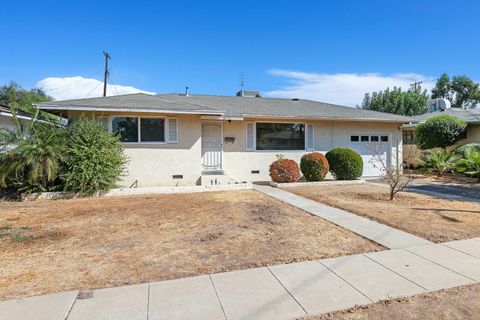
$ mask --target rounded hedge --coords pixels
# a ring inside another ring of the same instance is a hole
[[[419,148],[423,150],[435,148],[445,148],[454,145],[458,140],[461,134],[466,130],[467,124],[465,121],[455,116],[446,114],[442,114],[437,116],[430,118],[416,127],[415,132],[415,143]]]
[[[269,171],[272,181],[279,183],[296,182],[300,177],[300,170],[298,164],[293,160],[285,159],[284,157],[273,162],[270,166]]]
[[[329,170],[329,164],[327,159],[322,153],[316,152],[308,153],[302,156],[300,163],[300,169],[304,176],[307,181],[320,181],[324,179]]]
[[[363,170],[363,161],[361,157],[358,153],[351,149],[347,148],[335,148],[326,153],[326,157],[330,166],[330,170],[333,176],[338,180],[353,180],[357,179],[362,176]]]
[[[471,144],[466,144],[458,147],[452,152],[456,155],[463,156],[461,157],[465,158],[468,152],[480,152],[480,143],[469,143]]]

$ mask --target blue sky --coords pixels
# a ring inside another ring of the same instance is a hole
[[[246,88],[259,90],[267,96],[303,97],[350,105],[360,103],[364,90],[380,90],[387,86],[406,85],[414,79],[424,80],[428,88],[440,73],[465,74],[476,80],[480,79],[480,49],[478,16],[480,5],[477,1],[202,1],[138,1],[127,3],[111,1],[10,1],[3,3],[0,18],[2,45],[0,52],[0,84],[15,80],[26,88],[41,86],[57,98],[80,97],[94,89],[90,96],[97,95],[96,82],[83,79],[102,79],[103,65],[102,50],[108,50],[112,56],[111,67],[112,93],[131,92],[120,85],[158,93],[182,92],[185,85],[189,85],[191,92],[230,95],[239,90],[239,74],[245,73]],[[56,78],[38,83],[44,78]],[[80,77],[73,80],[64,77]]]

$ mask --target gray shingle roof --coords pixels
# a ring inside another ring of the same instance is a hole
[[[211,114],[220,113],[226,117],[230,118],[254,116],[285,117],[311,119],[373,120],[406,123],[412,121],[411,118],[390,114],[313,101],[310,100],[227,96],[201,95],[162,94],[158,95],[136,94],[118,96],[62,101],[38,104],[40,108],[49,110],[53,108],[66,110],[81,107],[93,109],[112,110],[124,109],[130,111],[135,110],[170,111],[175,110],[179,112],[185,111],[211,113]]]
[[[452,108],[448,108],[443,111],[439,111],[428,113],[413,117],[414,122],[423,122],[430,118],[443,114],[453,115],[458,117],[464,120],[469,123],[473,123],[480,122],[480,109],[468,109]]]

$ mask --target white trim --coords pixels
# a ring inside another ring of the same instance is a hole
[[[315,127],[313,123],[306,123],[305,126],[305,151],[314,151],[315,149],[315,139],[314,134],[315,136],[315,131],[314,127]],[[309,149],[308,143],[310,139],[309,138],[310,131],[312,132],[311,141],[311,146]],[[311,129],[309,129],[309,126],[311,126]]]
[[[177,144],[179,141],[179,130],[178,119],[174,117],[167,117],[165,122],[166,138],[166,142],[169,144]],[[170,134],[170,122],[171,120],[175,121],[175,126],[176,130],[175,131],[175,139],[171,139]]]
[[[245,145],[246,151],[252,152],[256,151],[256,122],[250,121],[249,122],[245,122],[245,132],[246,136]],[[252,133],[253,137],[252,140],[252,144],[253,145],[249,146],[248,141],[249,138],[248,133],[249,135],[248,129],[249,131],[248,126],[251,125],[252,125]]]

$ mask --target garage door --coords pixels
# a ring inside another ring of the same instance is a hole
[[[391,161],[391,147],[390,136],[385,134],[367,134],[364,133],[360,134],[352,134],[350,137],[350,147],[361,155],[364,164],[363,171],[363,177],[373,177],[380,176],[384,171],[383,167],[379,159],[380,156],[384,164],[390,165]]]

